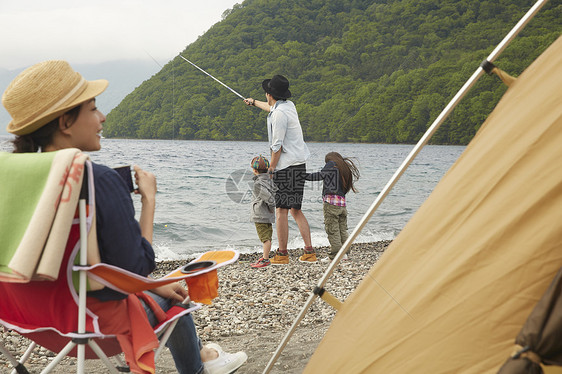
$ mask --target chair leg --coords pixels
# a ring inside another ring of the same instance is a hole
[[[23,369],[18,369],[20,370],[19,372],[17,367],[10,373],[12,374],[16,374],[27,373],[27,369],[23,366],[27,361],[30,357],[33,352],[33,351],[37,345],[35,342],[31,342],[30,344],[22,356],[20,357],[19,362],[19,366],[23,367]]]
[[[35,342],[31,342],[30,344],[20,359],[19,362],[23,364],[28,360],[37,345]]]
[[[12,372],[12,374],[30,374],[26,368],[23,364],[19,363],[14,369]]]
[[[86,346],[85,343],[77,343],[77,347],[76,368],[76,372],[77,374],[81,374],[85,373],[85,367],[84,369],[85,361],[85,350]],[[87,339],[83,339],[87,342],[89,340]]]
[[[49,364],[42,372],[41,370],[41,374],[46,374],[51,372],[62,360],[76,345],[77,344],[71,341],[57,354],[57,355]]]
[[[91,340],[87,343],[90,347],[96,354],[105,364],[109,371],[113,374],[118,374],[119,372],[113,365],[107,356],[95,341]]]
[[[112,357],[117,363],[116,367],[119,373],[120,372],[125,372],[129,373],[130,371],[130,369],[128,365],[123,361],[119,355],[117,355]]]
[[[14,372],[20,374],[29,374],[29,373],[23,364],[24,363],[21,363],[6,349],[2,343],[0,343],[0,351],[8,360],[14,368]]]
[[[71,341],[65,346],[49,364],[40,374],[47,374],[51,372],[74,347],[78,345],[77,349],[85,349],[85,343],[78,344]],[[111,362],[107,356],[95,341],[87,338],[87,343],[100,359],[104,362],[108,369],[111,374],[119,374],[119,372]],[[78,359],[77,366],[77,374],[84,374],[84,360]]]
[[[177,319],[171,323],[167,326],[160,338],[160,342],[158,347],[155,353],[155,361],[157,360],[170,336],[179,320]]]

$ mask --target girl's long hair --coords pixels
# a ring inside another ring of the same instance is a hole
[[[356,193],[357,191],[353,183],[360,178],[360,174],[359,170],[351,158],[341,156],[338,152],[328,152],[325,157],[325,162],[332,161],[336,162],[336,166],[340,173],[343,186],[345,193],[349,192],[351,190]]]

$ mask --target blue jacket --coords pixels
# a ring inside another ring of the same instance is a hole
[[[143,276],[149,275],[156,267],[154,251],[150,243],[142,236],[139,224],[136,220],[134,207],[131,195],[123,179],[111,168],[97,164],[93,164],[97,234],[98,245],[102,262],[113,265]],[[102,301],[125,299],[126,295],[105,287],[103,290],[91,291],[87,294]]]
[[[322,169],[321,171],[313,173],[308,173],[305,180],[314,181],[323,181],[323,185],[322,196],[330,195],[334,195],[345,196],[346,194],[344,189],[343,182],[341,175],[334,161],[328,161]]]

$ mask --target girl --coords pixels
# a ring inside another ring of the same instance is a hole
[[[49,152],[67,148],[77,148],[84,152],[101,150],[100,138],[106,117],[96,107],[95,97],[103,92],[109,83],[105,80],[87,81],[64,61],[47,61],[35,65],[25,70],[13,80],[2,96],[2,102],[12,118],[7,130],[16,136],[14,142],[14,152]],[[135,219],[134,207],[128,188],[116,171],[105,166],[93,163],[93,167],[96,207],[97,238],[102,261],[147,277],[155,268],[155,257],[152,245],[156,190],[156,180],[154,175],[135,166],[135,176],[142,205],[139,223]],[[178,373],[226,373],[234,370],[244,363],[247,357],[243,351],[233,354],[226,353],[215,344],[202,346],[196,332],[192,317],[188,314],[180,318],[167,344],[173,356]],[[128,296],[107,288],[88,292],[88,308],[100,316],[100,327],[103,332],[112,317],[115,310],[126,307],[125,300]],[[166,310],[176,303],[181,302],[188,296],[187,291],[179,284],[175,283],[151,290],[150,297]],[[123,331],[108,332],[127,336],[130,330],[129,320],[119,321]],[[156,322],[151,310],[145,305],[148,320],[153,326]],[[134,372],[139,372],[133,357],[127,357],[128,362]]]
[[[351,159],[342,157],[338,152],[329,152],[325,157],[326,164],[321,171],[307,174],[306,179],[312,181],[323,181],[323,192],[322,190],[324,220],[325,228],[331,248],[329,255],[330,261],[334,258],[348,237],[347,226],[347,220],[346,195],[350,190],[357,192],[354,183],[360,176],[359,170]]]

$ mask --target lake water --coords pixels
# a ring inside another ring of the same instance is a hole
[[[102,151],[90,153],[91,160],[111,167],[136,164],[154,173],[157,178],[158,188],[153,245],[159,260],[191,257],[195,254],[214,249],[234,248],[244,252],[262,251],[253,223],[249,222],[250,182],[250,159],[259,154],[268,155],[267,142],[233,142],[102,139]],[[444,174],[462,153],[464,146],[426,146],[414,161],[358,236],[356,242],[368,242],[392,239],[396,236],[433,189]],[[326,152],[336,151],[345,156],[356,158],[362,176],[357,184],[358,194],[348,193],[348,225],[351,232],[411,150],[414,145],[399,145],[332,143],[308,143],[312,155],[307,164],[307,171],[317,171],[323,167]],[[319,182],[308,182],[305,189],[303,211],[309,222],[314,246],[329,246],[323,225],[321,194],[322,187]],[[294,221],[289,218],[289,248],[302,248],[303,244]],[[9,137],[0,136],[0,150],[10,151]],[[133,195],[136,210],[140,212],[140,196]],[[275,231],[272,246],[277,247]]]

